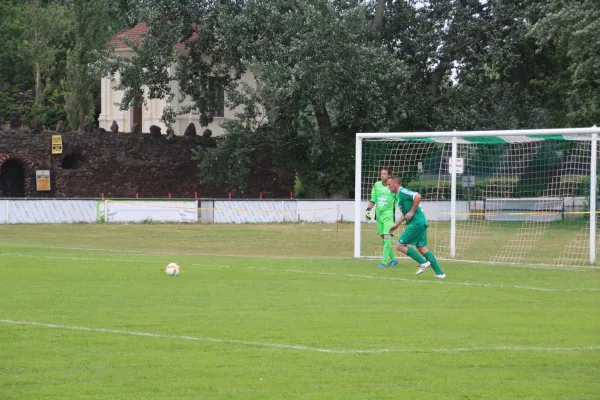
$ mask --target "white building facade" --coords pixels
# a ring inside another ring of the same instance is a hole
[[[135,107],[125,110],[120,110],[119,104],[122,100],[124,93],[114,88],[118,85],[119,75],[112,78],[103,78],[101,82],[101,112],[99,118],[99,127],[109,130],[113,120],[117,123],[121,132],[131,132],[134,125],[139,124],[142,132],[149,132],[150,125],[160,126],[162,134],[166,134],[166,125],[160,121],[164,108],[168,105],[166,99],[148,99],[148,87],[142,87],[144,94],[145,104],[140,107]],[[235,114],[240,110],[227,108],[225,95],[222,90],[216,93],[220,107],[216,110],[212,123],[205,127],[201,127],[198,114],[194,112],[177,116],[176,121],[173,125],[174,135],[183,135],[188,125],[193,122],[197,132],[200,136],[206,129],[210,129],[215,137],[224,133],[221,125],[224,120],[235,118]],[[140,42],[149,28],[144,24],[140,23],[131,29],[123,31],[115,36],[111,42],[115,47],[115,54],[126,57],[133,55],[132,49],[118,38],[125,37],[134,42]],[[175,97],[170,105],[176,111],[180,111],[184,107],[190,105],[190,100],[185,98],[181,94],[179,85],[177,81],[171,81],[171,92],[175,94]],[[240,79],[251,87],[256,88],[256,76],[250,71],[246,71]],[[177,44],[177,51],[184,51],[184,46]],[[176,66],[172,65],[169,73],[174,74]]]

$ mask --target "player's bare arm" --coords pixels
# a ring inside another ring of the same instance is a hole
[[[400,215],[398,219],[394,225],[390,229],[390,234],[393,234],[403,222],[405,218],[405,217],[401,212]]]
[[[412,207],[408,213],[407,213],[405,217],[409,222],[414,214],[415,210],[416,211],[420,204],[421,199],[421,195],[418,193],[416,193],[413,199],[413,203]]]

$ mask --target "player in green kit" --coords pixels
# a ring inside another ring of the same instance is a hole
[[[391,168],[383,168],[380,173],[381,181],[376,182],[372,190],[371,198],[365,216],[369,221],[373,216],[372,208],[376,205],[376,217],[378,228],[378,233],[383,240],[383,248],[382,261],[378,268],[386,268],[388,259],[391,260],[389,266],[392,267],[399,263],[395,255],[391,239],[393,236],[390,232],[390,228],[394,225],[395,219],[395,212],[397,201],[397,195],[388,189],[387,182],[391,175]]]
[[[407,225],[396,244],[396,248],[420,264],[420,266],[416,274],[420,275],[431,265],[437,278],[444,279],[446,276],[440,267],[435,256],[427,247],[427,219],[419,204],[421,199],[420,194],[409,190],[401,186],[400,178],[396,177],[391,177],[388,181],[388,186],[391,192],[397,193],[398,199],[398,205],[402,214],[399,220],[390,228],[390,233],[393,233],[405,219]],[[407,246],[412,245],[417,246],[418,252]]]

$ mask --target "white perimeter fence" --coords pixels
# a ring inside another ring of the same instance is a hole
[[[300,200],[229,200],[207,199],[192,200],[182,199],[164,200],[132,199],[4,199],[0,201],[0,224],[71,223],[100,223],[104,222],[119,223],[161,222],[182,223],[270,223],[293,222],[332,223],[339,221],[354,222],[354,201]],[[450,220],[450,202],[423,201],[421,205],[430,221],[443,221]],[[467,220],[473,211],[485,209],[482,201],[457,201],[457,220]],[[572,198],[564,198],[564,211],[581,211],[584,202],[582,198]],[[520,221],[518,216],[502,219]],[[366,209],[367,201],[361,207]]]

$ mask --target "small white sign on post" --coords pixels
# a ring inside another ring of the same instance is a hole
[[[463,174],[462,179],[462,187],[475,187],[475,176],[464,176]]]
[[[463,162],[463,158],[457,158],[456,161],[456,173],[459,174],[463,174],[463,166],[464,166]],[[452,158],[448,158],[449,172],[451,175],[452,173]]]

